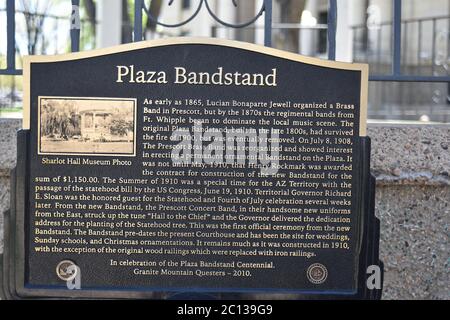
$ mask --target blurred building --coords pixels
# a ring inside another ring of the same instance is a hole
[[[338,7],[336,45],[336,60],[369,63],[371,75],[389,74],[392,68],[392,24],[393,0],[337,0]],[[450,0],[402,0],[402,40],[401,69],[403,74],[427,76],[449,75],[450,61]],[[144,39],[151,39],[178,36],[199,36],[224,38],[264,44],[264,17],[260,17],[254,24],[244,28],[229,28],[215,21],[207,9],[204,1],[202,8],[198,11],[200,0],[155,0],[145,1],[150,17],[143,11],[143,21]],[[450,96],[448,83],[411,83],[371,82],[369,93],[369,117],[376,119],[450,122]],[[272,40],[273,47],[315,57],[327,58],[327,22],[328,0],[273,0],[273,22]],[[40,0],[36,1],[18,1],[16,11],[16,38],[18,67],[20,67],[21,56],[27,54],[55,54],[69,51],[69,15],[72,4],[67,0]],[[134,1],[120,0],[81,0],[81,50],[110,46],[133,41]],[[217,18],[226,23],[237,24],[251,21],[261,10],[263,0],[208,0],[209,9]],[[0,76],[0,106],[18,106],[21,102],[21,87],[19,77]],[[0,68],[5,68],[6,40],[5,6],[0,1],[0,29],[5,33],[0,35]],[[175,25],[188,20],[196,14],[193,20],[174,29],[156,23]]]
[[[381,255],[385,268],[383,297],[390,299],[449,299],[450,292],[448,242],[450,183],[450,125],[449,83],[422,83],[378,82],[370,81],[368,118],[390,120],[388,124],[370,123],[367,130],[372,142],[371,169],[377,181],[375,208],[381,223]],[[371,74],[388,74],[392,66],[392,0],[338,0],[337,60],[369,63]],[[449,36],[450,0],[402,0],[402,73],[412,75],[449,75]],[[56,54],[70,51],[69,35],[71,4],[70,0],[16,0],[16,69],[21,69],[21,56],[28,54]],[[273,46],[310,56],[327,57],[327,0],[273,0]],[[81,0],[81,51],[133,41],[133,0]],[[144,15],[143,25],[146,39],[176,36],[213,36],[263,44],[263,20],[259,20],[252,26],[242,29],[229,29],[215,22],[203,7],[194,20],[178,28],[158,27]],[[0,119],[0,239],[0,253],[3,246],[1,240],[3,217],[1,213],[9,207],[10,171],[16,164],[16,130],[22,127],[20,120]],[[262,0],[236,0],[237,9],[231,0],[208,0],[213,12],[222,20],[235,23],[247,21],[259,12]],[[195,11],[200,0],[174,0],[170,7],[167,0],[158,6],[159,0],[145,0],[146,4],[152,3],[151,13],[164,23],[178,23],[190,18]],[[22,78],[18,73],[0,76],[0,116],[21,117],[21,112],[3,112],[8,109],[20,110],[22,102]],[[6,0],[0,0],[0,70],[6,70]],[[426,125],[431,121],[447,122],[445,125]],[[420,126],[402,120],[421,120]],[[37,3],[53,5],[38,8]]]
[[[392,0],[338,0],[338,15],[336,45],[336,59],[341,61],[369,63],[371,74],[381,75],[390,73],[392,66],[392,12],[393,4]],[[449,75],[450,51],[450,0],[402,0],[402,73],[410,75]],[[378,119],[411,120],[450,122],[450,100],[449,83],[407,83],[371,82],[369,101],[369,117]],[[327,58],[327,22],[328,0],[273,0],[273,46],[305,55],[323,58]],[[225,38],[261,44],[264,43],[264,19],[260,18],[251,26],[240,29],[226,27],[215,21],[203,6],[193,21],[177,28],[170,28],[148,22],[144,25],[146,39],[177,36],[201,36]],[[98,46],[107,46],[121,41],[120,28],[115,22],[122,14],[122,0],[99,0],[98,21],[104,21],[98,32]],[[259,13],[263,0],[236,1],[237,7],[232,1],[208,0],[211,10],[221,20],[230,23],[243,23],[250,20]],[[192,0],[175,1],[169,6],[167,1],[162,1],[161,7],[148,8],[154,19],[166,24],[177,24],[190,18],[197,10],[200,1]]]

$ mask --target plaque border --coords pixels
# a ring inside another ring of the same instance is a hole
[[[360,108],[359,137],[365,137],[367,132],[368,81],[369,69],[368,64],[341,62],[327,60],[305,56],[265,46],[239,41],[223,39],[203,37],[172,37],[172,38],[143,41],[104,48],[58,55],[34,56],[23,56],[23,116],[22,129],[30,129],[31,103],[31,76],[30,72],[32,63],[42,63],[67,61],[76,60],[107,55],[148,48],[175,45],[186,45],[193,44],[222,46],[241,49],[306,64],[334,69],[353,71],[361,71],[360,88]]]
[[[12,250],[14,264],[12,281],[14,293],[22,297],[99,298],[124,298],[125,294],[129,298],[151,298],[155,292],[226,292],[255,293],[260,292],[276,294],[289,293],[296,293],[321,297],[328,295],[345,298],[357,295],[358,288],[354,291],[320,291],[279,289],[249,288],[178,288],[145,288],[150,291],[130,290],[98,289],[94,288],[87,290],[63,290],[54,288],[36,287],[29,287],[25,285],[25,265],[24,261],[25,245],[24,228],[28,204],[27,188],[23,188],[27,183],[26,173],[29,172],[29,150],[31,99],[31,63],[43,63],[75,60],[149,48],[172,45],[186,45],[193,44],[222,46],[241,49],[311,65],[335,69],[354,71],[360,71],[361,75],[360,82],[360,116],[359,135],[360,139],[366,139],[368,83],[368,65],[324,60],[300,55],[258,45],[230,40],[203,38],[187,38],[172,38],[133,43],[102,49],[52,56],[26,56],[23,63],[24,99],[23,129],[18,138],[18,153],[21,157],[16,170],[15,194],[14,204],[16,213],[12,218],[12,224],[17,232],[15,236],[15,250]],[[362,178],[369,174],[367,164],[360,169]],[[364,220],[364,209],[358,215],[360,220]],[[362,228],[360,235],[360,246],[365,232]],[[367,149],[361,157],[368,157]],[[364,204],[368,199],[361,199]],[[355,274],[355,282],[358,282],[357,277]],[[359,264],[356,259],[355,264]],[[136,145],[136,136],[134,141]]]

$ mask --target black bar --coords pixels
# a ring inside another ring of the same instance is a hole
[[[77,25],[80,20],[79,13],[79,0],[72,0],[72,11],[70,24],[71,24],[70,32],[71,42],[71,52],[75,52],[79,51],[80,33],[80,27],[81,26]]]
[[[15,70],[15,14],[15,0],[7,0],[7,69]]]
[[[21,75],[23,74],[22,69],[0,69],[0,75]]]
[[[270,47],[272,46],[272,0],[264,0],[264,42],[265,46]]]
[[[329,0],[329,7],[327,21],[328,27],[327,32],[328,30],[328,59],[331,60],[335,60],[336,58],[336,37],[337,15],[337,0]]]
[[[408,36],[409,27],[408,23],[405,23],[401,25],[403,30],[402,41],[403,41],[402,48],[401,56],[402,56],[404,62],[404,66],[407,67],[408,65],[408,56],[409,58],[408,49],[408,40],[407,42]],[[405,69],[405,73],[408,73],[408,69]],[[400,74],[401,72],[401,64],[400,66]]]
[[[133,40],[134,42],[141,41],[143,38],[142,23],[142,16],[143,0],[135,0],[135,4],[134,11],[135,9],[134,15],[135,13],[134,24],[134,35]]]
[[[450,105],[450,80],[447,84],[447,96],[446,103]]]
[[[392,71],[393,75],[401,75],[401,13],[402,5],[401,0],[394,0],[394,6],[393,10],[394,14],[393,29],[394,27],[393,34],[393,50],[394,48],[393,57],[393,69]]]

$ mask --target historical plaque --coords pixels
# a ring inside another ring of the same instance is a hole
[[[366,135],[367,66],[314,59],[255,45],[213,39],[179,38],[139,43],[61,56],[27,57],[24,61],[25,96],[23,129],[18,133],[18,162],[12,180],[13,193],[12,206],[5,219],[7,225],[3,288],[7,297],[148,297],[157,292],[252,292],[297,293],[305,297],[377,297],[365,288],[366,270],[369,265],[378,265],[378,226],[373,214],[373,180],[369,173],[369,140]]]

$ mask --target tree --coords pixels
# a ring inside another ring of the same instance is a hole
[[[91,27],[93,34],[95,37],[96,25],[96,2],[95,4],[94,0],[83,0],[83,2],[82,3],[86,13],[87,18]]]
[[[24,13],[27,35],[28,50],[28,54],[32,55],[36,54],[36,47],[39,41],[43,41],[43,25],[49,11],[51,7],[52,1],[50,0],[36,0],[32,1],[26,0],[21,0],[20,3]]]
[[[95,31],[96,19],[96,5],[94,1],[95,0],[83,0],[83,5],[86,12],[87,18],[91,25],[91,26]]]
[[[155,1],[151,1],[149,11],[155,19],[159,19],[158,18],[160,14],[162,5],[162,1],[161,0],[157,0]],[[157,26],[155,22],[148,18],[145,27],[146,31],[155,32]]]
[[[130,5],[128,0],[122,0],[122,27],[121,42],[124,43],[129,43],[133,41],[133,31],[132,20],[133,22],[132,11],[134,14],[134,10],[129,11],[130,7],[132,8],[132,4],[131,3]]]
[[[53,136],[58,135],[68,137],[72,136],[75,134],[79,134],[80,129],[79,118],[76,114],[76,109],[70,102],[63,102],[56,100],[46,100],[41,107],[41,117],[40,121],[41,129],[41,135],[46,136]]]
[[[134,0],[121,0],[122,7],[121,36],[121,43],[129,43],[133,41],[134,5]],[[84,8],[89,22],[93,31],[95,37],[96,21],[96,4],[95,0],[83,0],[83,8]],[[154,18],[158,18],[159,17],[162,5],[162,0],[154,0],[149,3],[149,10]],[[150,19],[144,15],[144,36],[148,32],[154,32],[156,29],[156,24]]]
[[[134,8],[134,1],[126,0],[122,0],[122,43],[127,43],[132,41],[133,26],[132,23],[134,20],[134,10],[129,10]],[[149,11],[154,19],[158,19],[161,11],[162,4],[162,0],[154,0],[149,2]],[[155,32],[157,26],[154,21],[144,14],[143,17],[145,22],[144,25],[144,36],[151,32]]]
[[[112,116],[110,124],[110,130],[111,134],[116,135],[123,136],[128,134],[128,132],[133,130],[133,122],[129,120],[124,119],[121,115],[117,114]]]

